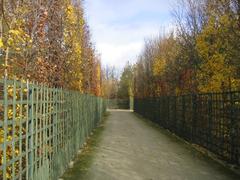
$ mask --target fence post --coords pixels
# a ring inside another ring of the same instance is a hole
[[[192,96],[192,132],[191,139],[192,143],[195,143],[196,139],[195,140],[196,132],[197,116],[197,95],[195,94],[193,95]]]
[[[38,82],[35,87],[35,92],[36,90],[35,95],[35,107],[33,111],[33,112],[35,116],[35,120],[34,129],[35,133],[35,137],[34,141],[35,141],[34,147],[35,145],[34,151],[34,155],[35,159],[38,159],[38,147],[40,146],[38,139],[39,139],[39,135],[37,131],[40,129],[38,121],[38,107],[39,103],[38,105],[39,91],[39,89]],[[37,163],[34,162],[34,172],[36,175],[36,171],[38,167]]]
[[[33,137],[34,131],[34,109],[33,111],[34,105],[34,86],[31,82],[31,86],[29,83],[29,99],[30,103],[28,107],[29,111],[28,114],[29,118],[27,123],[30,123],[30,137],[27,136],[26,138],[28,139],[29,137],[30,152],[26,152],[30,154],[29,161],[28,160],[29,164],[29,178],[32,179],[33,179],[33,169],[34,159],[34,155],[33,151],[34,147],[33,141],[34,141]]]
[[[185,96],[182,96],[182,120],[181,125],[182,125],[181,129],[182,133],[181,131],[181,137],[182,135],[185,139],[185,129],[186,131],[185,125],[186,127],[185,119],[186,109]]]
[[[4,132],[3,147],[3,160],[2,164],[3,168],[3,180],[6,180],[7,179],[6,174],[7,176],[7,141],[8,125],[7,127],[8,121],[8,89],[7,78],[5,75],[4,80],[4,117],[3,128]]]
[[[158,101],[159,115],[159,125],[163,126],[163,118],[164,118],[162,113],[163,103],[161,96],[160,98],[159,96]]]
[[[167,128],[170,129],[170,96],[167,96]]]
[[[173,121],[174,127],[173,126],[174,132],[175,133],[178,131],[177,126],[177,96],[174,96],[174,117]]]
[[[235,136],[236,132],[234,131],[236,131],[235,127],[236,129],[235,125],[236,127],[234,116],[235,112],[234,109],[234,105],[233,92],[230,92],[230,120],[231,120],[230,124],[231,122],[230,127],[230,135],[231,141],[230,139],[231,143],[231,153],[230,151],[231,155],[231,161],[233,164],[236,160],[235,153],[235,147],[236,149],[235,142]]]
[[[212,149],[211,148],[210,146],[212,145],[212,94],[209,94],[208,97],[208,135],[207,140],[208,138],[207,144],[208,148]]]

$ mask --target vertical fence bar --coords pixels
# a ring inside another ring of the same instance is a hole
[[[23,163],[23,153],[22,149],[23,143],[22,145],[23,137],[22,139],[23,129],[23,125],[22,127],[23,119],[23,93],[24,89],[23,85],[23,81],[21,79],[20,84],[20,91],[19,89],[20,95],[20,99],[19,120],[20,123],[19,128],[19,152],[20,156],[19,165],[19,178],[20,180],[22,179]]]
[[[39,114],[40,128],[40,133],[39,142],[40,140],[39,149],[39,155],[40,159],[39,161],[39,165],[41,168],[44,164],[43,150],[44,146],[44,132],[43,134],[44,128],[44,119],[43,115],[44,117],[43,110],[44,112],[43,107],[43,92],[44,94],[43,90],[43,86],[44,85],[40,84],[40,89],[39,106],[39,112],[38,110]],[[43,174],[40,175],[41,179],[43,179]]]
[[[165,97],[167,98],[167,128],[170,129],[170,97],[169,96]]]
[[[52,170],[50,155],[51,141],[50,143],[51,137],[50,126],[49,107],[49,89],[46,85],[46,100],[45,104],[46,103],[45,113],[46,121],[45,119],[46,123],[46,158],[49,162],[49,171],[52,172],[51,170]],[[51,178],[51,174],[50,172],[50,176]]]
[[[35,118],[35,128],[34,126],[35,133],[35,137],[34,150],[35,148],[34,153],[34,158],[35,156],[34,163],[34,172],[37,172],[37,169],[39,165],[38,166],[39,160],[38,151],[40,147],[40,145],[38,143],[39,135],[38,137],[40,130],[38,116],[38,106],[39,90],[38,85],[37,83],[35,87],[36,93],[35,98],[35,102],[32,103],[34,103],[35,109],[33,109],[33,111]]]
[[[182,130],[181,134],[184,138],[186,136],[185,133],[186,129],[185,125],[185,121],[186,109],[185,96],[182,96],[182,115],[181,119],[182,123],[181,121],[181,127],[182,125],[181,130]]]
[[[46,120],[47,120],[46,115],[47,111],[46,113],[46,97],[47,95],[46,90],[46,86],[44,85],[42,86],[43,92],[43,109],[42,113],[43,117],[42,122],[43,120],[43,153],[42,151],[43,155],[42,153],[43,159],[43,163],[45,163],[47,159],[47,154],[46,156],[47,150],[47,131],[46,133],[47,129],[47,125]]]
[[[25,129],[26,133],[26,137],[25,141],[26,140],[25,144],[27,145],[25,145],[26,151],[26,178],[29,179],[29,94],[30,92],[29,81],[27,81],[27,96],[26,111],[26,131]]]
[[[196,135],[197,121],[197,95],[195,94],[193,95],[192,96],[192,129],[191,138],[191,142],[194,143],[196,142],[196,138],[197,134]]]
[[[8,90],[7,77],[4,77],[4,123],[3,125],[4,129],[3,127],[4,132],[3,147],[3,164],[2,162],[3,168],[3,180],[7,180],[7,141],[8,125]]]
[[[53,150],[54,146],[53,142],[54,134],[54,124],[53,109],[52,110],[53,106],[53,99],[52,88],[49,88],[48,86],[48,98],[49,96],[48,103],[49,107],[48,108],[48,114],[49,120],[48,118],[49,134],[49,145],[48,154],[48,158],[50,162],[49,164],[50,168],[50,173],[52,179],[54,176],[53,171],[54,173],[53,168],[54,168],[53,157]]]
[[[231,156],[230,154],[230,160],[233,164],[234,163],[236,162],[235,151],[235,136],[236,132],[235,132],[236,127],[235,127],[236,125],[234,117],[234,111],[235,113],[234,106],[235,102],[234,104],[233,94],[234,93],[230,92],[230,145],[231,143],[230,150],[231,148],[230,152]]]
[[[178,97],[174,96],[174,101],[173,99],[174,103],[174,110],[173,108],[174,114],[174,121],[173,119],[174,128],[173,128],[176,133],[177,129],[177,98]]]
[[[53,108],[52,106],[53,112],[53,152],[54,154],[53,155],[55,159],[57,155],[57,143],[58,145],[57,140],[57,114],[58,114],[57,110],[58,112],[57,107],[57,93],[55,88],[53,88],[52,91],[53,96],[52,101],[53,101],[52,104]],[[57,169],[56,165],[55,167],[54,165],[54,169]],[[56,175],[55,173],[54,175]]]
[[[30,84],[30,90],[29,94],[30,98],[29,115],[30,131],[30,153],[29,162],[30,170],[29,175],[30,179],[33,179],[33,174],[34,158],[34,143],[33,145],[34,141],[34,85],[32,84]]]
[[[12,120],[12,149],[11,147],[12,153],[12,161],[13,159],[12,166],[12,178],[15,179],[15,169],[16,171],[15,167],[16,163],[15,163],[16,161],[15,156],[15,152],[16,148],[15,143],[16,142],[15,139],[16,135],[15,137],[16,131],[16,78],[14,78],[13,85],[13,102],[12,107],[13,111]]]
[[[208,135],[207,140],[208,138],[207,143],[207,145],[209,149],[212,149],[212,100],[213,102],[212,94],[208,94]]]

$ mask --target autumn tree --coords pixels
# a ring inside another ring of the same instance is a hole
[[[202,60],[198,74],[199,89],[201,92],[216,91],[229,91],[239,89],[239,63],[240,49],[238,45],[240,34],[238,16],[239,9],[238,8],[237,1],[226,0],[222,1],[207,1],[205,6],[206,16],[206,22],[204,27],[202,31],[197,38],[197,49]]]
[[[0,54],[1,66],[0,71],[11,79],[14,75],[18,78],[28,79],[32,81],[36,81],[54,86],[71,89],[93,94],[100,95],[101,83],[100,84],[101,74],[99,68],[101,68],[100,59],[91,41],[91,35],[86,21],[84,17],[84,10],[81,0],[67,0],[51,1],[47,0],[27,1],[18,0],[14,1],[10,0],[1,1],[0,28],[0,46],[1,50]]]
[[[190,0],[180,0],[173,13],[177,24],[174,32],[166,34],[161,37],[157,37],[146,41],[145,46],[136,63],[134,74],[134,93],[136,97],[151,97],[165,95],[177,95],[198,93],[207,92],[217,92],[239,90],[240,74],[240,65],[239,61],[240,53],[239,39],[240,35],[240,25],[239,21],[240,7],[238,0],[202,0],[198,1]]]
[[[103,70],[103,78],[102,82],[103,86],[103,96],[108,99],[112,99],[117,98],[118,92],[119,83],[119,79],[118,72],[116,68],[112,66],[106,66]]]

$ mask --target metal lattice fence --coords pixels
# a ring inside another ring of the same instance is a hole
[[[156,98],[139,99],[135,99],[134,110],[139,114],[157,123],[161,126],[171,131],[187,140],[204,147],[221,157],[223,159],[234,164],[240,164],[240,92],[229,92],[227,93],[217,93],[193,95],[160,97]]]
[[[128,99],[108,99],[107,102],[107,108],[110,109],[130,109],[130,100]]]
[[[17,179],[43,180],[56,179],[62,174],[67,167],[69,162],[72,160],[84,143],[91,132],[97,125],[106,109],[105,101],[101,98],[82,94],[78,92],[65,90],[56,88],[50,88],[41,84],[37,84],[14,80],[9,80],[5,79],[0,81],[0,180]]]

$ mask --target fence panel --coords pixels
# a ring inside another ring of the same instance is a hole
[[[171,131],[181,137],[187,140],[202,146],[216,154],[221,158],[233,164],[240,164],[240,92],[227,92],[223,93],[214,93],[193,95],[161,97],[154,98],[134,99],[134,111],[139,114],[157,123],[161,126]]]
[[[107,102],[107,108],[110,109],[130,109],[130,99],[108,99]]]
[[[96,127],[106,108],[105,100],[101,98],[88,95],[84,95],[74,91],[67,91],[60,88],[50,88],[42,84],[32,83],[14,80],[5,79],[0,81],[0,180],[20,179],[39,180],[57,179],[64,171],[67,167],[69,162],[72,160],[84,143],[92,130]]]

